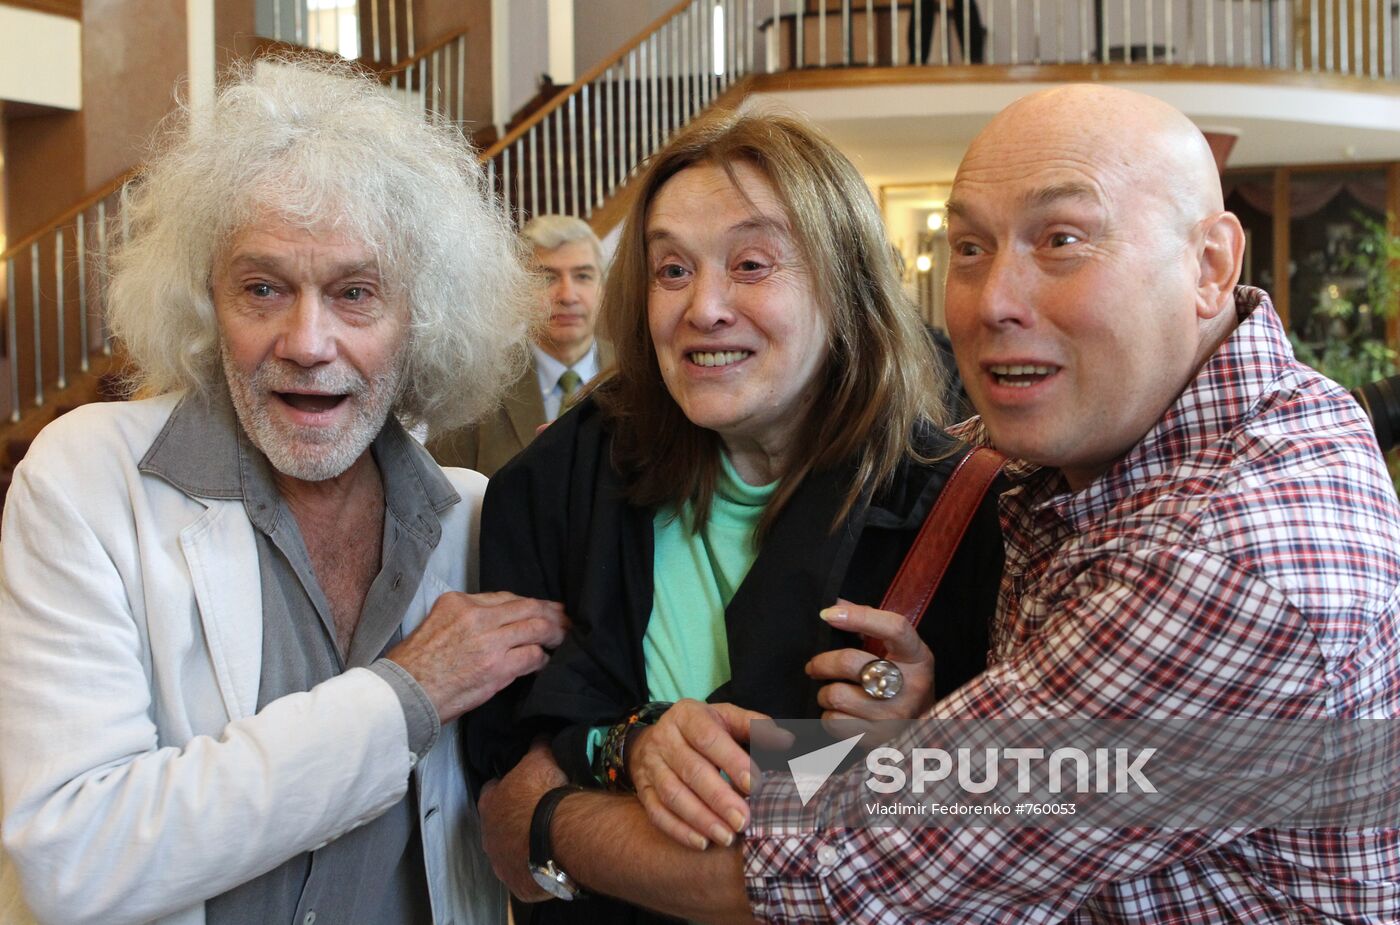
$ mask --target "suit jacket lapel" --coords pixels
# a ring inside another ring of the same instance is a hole
[[[504,406],[521,449],[533,441],[538,427],[546,422],[545,409],[532,356],[529,366],[512,385],[506,397]]]
[[[249,716],[256,712],[262,655],[262,607],[260,573],[253,529],[241,501],[211,501],[205,514],[182,530],[180,538],[219,689],[231,720]]]

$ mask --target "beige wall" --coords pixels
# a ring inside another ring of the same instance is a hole
[[[83,110],[76,113],[49,113],[11,118],[7,126],[6,168],[7,234],[12,242],[35,229],[142,160],[155,125],[173,108],[175,83],[184,75],[187,61],[185,0],[86,0],[83,11]]]
[[[507,123],[538,93],[540,77],[548,70],[548,39],[547,0],[511,0],[507,30],[511,54],[502,72],[508,76],[508,92],[504,95],[508,110],[503,114],[496,114],[501,121]]]
[[[6,233],[7,226],[6,191],[6,175],[5,154],[7,150],[6,137],[5,104],[0,100],[0,253],[8,247]],[[4,299],[3,290],[0,290],[0,299]],[[1,275],[4,270],[0,270]]]
[[[575,69],[580,76],[615,52],[658,18],[676,5],[677,0],[575,0],[574,11],[575,46]],[[768,7],[761,3],[758,8],[762,10]]]
[[[86,0],[84,28],[84,110],[86,114],[86,179],[89,190],[101,186],[143,159],[153,127],[173,108],[177,81],[185,74],[187,57],[185,0]]]
[[[463,29],[482,30],[489,34],[490,26],[490,0],[416,0],[415,11],[415,43],[420,49],[438,40]],[[489,49],[489,39],[486,46]]]
[[[85,193],[83,112],[10,117],[6,122],[5,179],[7,201],[6,230],[9,247],[77,201]]]
[[[228,0],[215,0],[215,50],[217,72],[222,73],[232,61],[250,51],[256,38],[254,5],[252,0],[239,0],[235,3]]]
[[[80,20],[74,17],[50,14],[12,7],[0,2],[0,99],[75,111],[81,108],[81,80],[82,30]]]

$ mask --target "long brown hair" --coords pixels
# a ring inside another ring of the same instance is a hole
[[[879,212],[862,178],[845,156],[810,126],[791,116],[721,112],[690,126],[652,159],[629,211],[607,278],[602,307],[616,347],[616,373],[594,390],[599,404],[614,426],[613,460],[627,480],[629,501],[649,507],[693,501],[697,531],[706,521],[718,476],[722,441],[716,432],[692,424],[668,392],[661,375],[649,331],[647,309],[651,278],[645,242],[646,219],[652,202],[668,180],[687,168],[707,164],[726,170],[734,181],[733,164],[746,163],[757,169],[772,186],[788,214],[794,237],[828,321],[828,355],[813,387],[821,391],[795,434],[790,464],[759,525],[759,541],[808,473],[853,462],[855,473],[833,528],[848,515],[865,488],[885,484],[905,456],[919,457],[911,441],[918,420],[944,423],[943,393],[945,376],[915,309],[904,294]]]

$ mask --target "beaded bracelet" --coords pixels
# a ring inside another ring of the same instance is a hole
[[[595,754],[594,773],[608,790],[630,792],[634,790],[626,765],[626,746],[631,732],[641,727],[654,724],[673,704],[669,702],[652,701],[630,711],[623,721],[608,728],[601,746]]]

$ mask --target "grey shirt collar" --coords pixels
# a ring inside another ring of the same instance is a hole
[[[226,389],[220,386],[206,398],[195,394],[184,395],[139,465],[140,472],[160,478],[191,497],[215,500],[243,500],[251,523],[264,533],[272,533],[283,510],[267,459],[251,442],[239,424]],[[438,465],[391,414],[371,446],[381,470],[388,512],[403,528],[435,547],[442,533],[438,515],[461,499]]]

